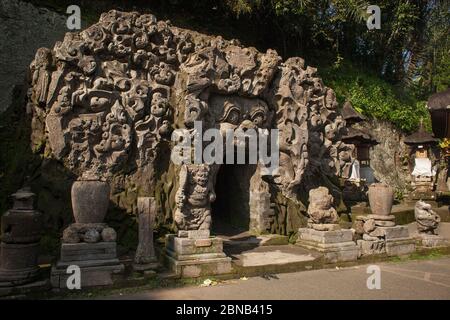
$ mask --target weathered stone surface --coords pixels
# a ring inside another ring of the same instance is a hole
[[[62,241],[65,243],[77,243],[81,241],[83,239],[81,239],[79,234],[75,229],[68,227],[63,232]]]
[[[101,237],[102,241],[109,242],[115,242],[117,237],[116,231],[112,228],[106,227],[108,228],[104,228],[101,233]]]
[[[208,253],[212,253],[223,252],[223,243],[222,239],[218,238],[213,238],[205,239],[203,240],[207,240],[209,245],[207,246],[197,246],[196,243],[202,243],[197,241],[202,240],[202,239],[198,239],[180,238],[173,235],[166,235],[166,248],[178,254],[183,255],[201,254]]]
[[[365,233],[369,233],[374,230],[375,230],[376,226],[376,221],[373,219],[369,219],[364,222],[363,229]]]
[[[407,255],[413,253],[415,250],[415,243],[414,239],[410,238],[398,238],[400,239],[396,239],[386,240],[386,252],[388,256],[398,256]]]
[[[306,228],[299,228],[298,239],[301,240],[314,241],[320,243],[335,243],[352,241],[353,235],[352,231],[345,229],[330,231],[320,231],[312,229]]]
[[[161,217],[159,223],[175,221],[179,230],[210,229],[211,219],[210,206],[215,197],[213,184],[218,168],[213,165],[185,166],[167,165],[167,152],[171,147],[168,142],[172,128],[184,128],[190,137],[194,137],[193,123],[200,120],[204,129],[215,127],[224,130],[252,129],[266,131],[277,128],[280,133],[280,169],[268,189],[283,196],[279,201],[288,199],[302,208],[302,192],[317,188],[319,181],[328,181],[336,203],[340,200],[339,190],[328,177],[348,176],[355,146],[342,143],[341,138],[345,122],[339,113],[334,91],[324,85],[315,68],[306,66],[302,58],[291,58],[283,61],[273,49],[262,54],[253,48],[245,48],[235,41],[203,35],[171,26],[169,22],[159,21],[151,14],[127,13],[113,10],[102,15],[99,22],[79,33],[69,33],[51,49],[39,49],[31,66],[31,89],[29,99],[36,128],[43,128],[34,144],[45,142],[45,149],[77,175],[89,170],[118,183],[114,190],[125,194],[111,198],[121,207],[136,213],[135,200],[123,188],[139,181],[147,181],[142,187],[143,194],[153,194],[156,184],[155,166],[163,169],[160,187]],[[261,230],[270,230],[274,223],[279,230],[297,212],[274,219],[269,206],[265,205],[263,212],[254,219]]]
[[[10,106],[14,86],[22,84],[27,75],[27,66],[34,57],[37,49],[44,46],[50,46],[62,38],[65,32],[67,32],[66,21],[67,17],[63,14],[56,13],[43,7],[37,7],[31,3],[25,1],[15,0],[2,0],[0,7],[0,16],[2,16],[2,22],[0,25],[0,43],[7,44],[13,39],[22,39],[19,41],[14,41],[7,45],[3,45],[0,49],[0,68],[1,72],[0,87],[0,113]]]
[[[153,224],[156,214],[156,210],[155,199],[151,197],[138,197],[138,208],[139,230],[139,243],[136,252],[134,260],[135,264],[146,265],[150,267],[149,263],[153,263],[156,262],[156,258],[154,249],[153,234]],[[151,265],[152,268],[155,265]]]
[[[366,218],[382,221],[395,221],[395,215],[384,215],[370,214],[366,216],[368,217]]]
[[[409,236],[409,232],[407,227],[405,226],[396,226],[392,227],[378,227],[373,231],[369,234],[370,236],[382,238],[389,240],[390,239],[404,238],[408,238]]]
[[[429,247],[441,247],[450,245],[450,242],[446,239],[445,238],[438,235],[433,234],[419,233],[417,236],[418,241],[420,246]]]
[[[358,248],[355,242],[352,241],[353,236],[353,232],[350,230],[320,231],[308,228],[300,228],[298,232],[298,239],[296,244],[304,248],[316,250],[322,253],[326,262],[331,262],[333,263],[341,261],[355,261],[358,256]]]
[[[172,270],[178,275],[182,277],[198,277],[204,275],[209,275],[222,274],[231,272],[231,258],[227,257],[223,252],[223,244],[222,239],[218,238],[194,239],[177,237],[174,235],[166,235],[166,248],[164,258],[167,265]]]
[[[76,223],[102,223],[107,212],[109,204],[109,199],[110,189],[108,184],[104,181],[100,181],[98,177],[94,176],[85,175],[77,181],[74,182],[71,192],[73,213]]]
[[[61,247],[61,252],[60,259],[59,263],[65,263],[76,262],[77,266],[81,261],[92,261],[117,260],[116,246],[116,242],[99,242],[95,243],[63,243]]]
[[[84,234],[83,238],[84,242],[89,243],[95,243],[100,241],[101,237],[100,233],[96,230],[94,229],[90,229]]]
[[[391,227],[395,226],[395,221],[387,221],[377,220],[373,220],[375,221],[375,225],[377,226],[386,227]]]
[[[204,230],[180,230],[178,233],[178,237],[182,238],[197,239],[208,239],[210,236],[210,230],[206,229],[202,229]]]
[[[370,184],[368,194],[370,206],[372,213],[378,215],[390,215],[394,197],[394,193],[392,187],[386,184],[382,183],[375,183],[371,185]]]
[[[431,205],[426,203],[422,201],[417,201],[414,209],[416,222],[417,224],[417,229],[419,233],[429,234],[432,235],[437,234],[437,229],[439,224],[442,218],[432,210]]]
[[[385,241],[381,240],[370,241],[362,240],[358,240],[357,243],[359,247],[361,256],[371,255],[382,254],[386,253],[385,245]]]
[[[28,188],[24,188],[12,195],[14,201],[13,208],[1,217],[1,226],[0,263],[0,286],[16,286],[31,282],[36,278],[40,269],[38,265],[39,245],[42,222],[42,214],[33,210],[33,200],[35,196]]]

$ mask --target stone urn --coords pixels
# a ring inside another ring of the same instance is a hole
[[[381,215],[386,215],[384,216],[390,215],[393,203],[394,193],[392,188],[386,184],[382,183],[374,183],[369,186],[368,196],[371,210],[372,214]]]
[[[73,183],[71,191],[72,205],[74,217],[76,223],[102,223],[108,210],[109,200],[110,188],[107,182],[102,180],[97,176],[90,174],[84,174],[83,176]]]

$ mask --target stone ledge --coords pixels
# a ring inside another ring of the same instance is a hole
[[[197,277],[204,276],[217,275],[231,273],[232,269],[231,264],[231,257],[213,258],[204,259],[188,260],[177,260],[166,254],[165,259],[169,269],[176,273],[176,275],[183,278],[188,277]]]
[[[389,256],[398,256],[407,255],[413,253],[415,250],[415,240],[412,238],[400,238],[396,239],[386,240],[386,254]]]
[[[353,237],[353,233],[351,230],[345,229],[329,231],[320,231],[308,228],[300,228],[298,232],[298,240],[302,240],[316,242],[326,244],[347,242],[352,241]]]

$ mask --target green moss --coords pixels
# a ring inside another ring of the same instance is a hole
[[[342,107],[345,100],[349,100],[355,109],[370,117],[390,121],[400,129],[409,132],[416,130],[422,117],[428,130],[431,128],[431,120],[424,101],[418,101],[410,94],[385,82],[376,75],[366,70],[354,67],[350,62],[346,62],[338,67],[330,66],[321,66],[319,70],[325,84],[335,90],[339,102]]]

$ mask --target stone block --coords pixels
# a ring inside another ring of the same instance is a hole
[[[351,230],[321,231],[305,228],[300,228],[298,235],[297,245],[309,249],[315,250],[322,253],[326,262],[331,263],[350,261],[355,261],[358,257],[359,250],[355,242],[352,241],[352,236],[353,234]]]
[[[231,264],[231,258],[227,257],[214,258],[200,257],[196,259],[183,260],[175,259],[169,255],[165,255],[166,264],[168,265],[169,269],[176,273],[179,276],[185,278],[215,275],[224,274],[230,273],[232,269]]]
[[[362,256],[371,255],[382,254],[386,253],[385,245],[385,241],[383,240],[374,241],[358,240],[357,243],[360,251],[360,255]]]
[[[116,242],[99,242],[97,243],[63,243],[61,246],[61,254],[60,261],[63,262],[83,261],[96,260],[104,260],[115,259],[117,258],[116,247]]]
[[[415,240],[411,238],[397,238],[399,239],[394,239],[386,240],[386,252],[388,256],[396,256],[407,255],[413,253],[415,250]]]
[[[350,229],[345,229],[329,231],[320,231],[308,228],[300,228],[298,234],[298,239],[315,242],[322,243],[338,243],[352,241],[353,237],[353,233]]]
[[[179,277],[197,277],[201,276],[222,274],[231,272],[231,258],[227,257],[223,252],[223,246],[222,239],[218,238],[191,239],[187,237],[181,238],[174,235],[167,235],[166,240],[165,261],[170,270],[174,271]]]
[[[206,239],[210,237],[210,230],[182,230],[178,231],[178,236],[179,238],[198,239]]]
[[[183,238],[177,237],[174,235],[166,235],[166,248],[174,252],[178,255],[190,255],[223,252],[223,244],[222,239],[218,238],[197,239]]]
[[[81,267],[80,265],[81,285],[81,289],[88,287],[105,286],[113,284],[113,275],[124,271],[124,266],[121,264],[112,265]],[[53,288],[67,289],[67,283],[68,277],[70,277],[72,273],[68,274],[67,271],[67,267],[63,267],[60,265],[52,268],[51,277],[51,283]]]
[[[449,246],[450,244],[448,240],[441,236],[437,235],[423,234],[419,234],[417,237],[419,245],[426,247],[438,247]]]
[[[396,226],[392,227],[378,227],[373,231],[370,234],[370,236],[379,237],[383,237],[387,240],[401,238],[408,238],[409,236],[409,232],[407,227],[405,226]]]
[[[37,268],[37,262],[39,251],[39,243],[23,244],[19,244],[1,243],[1,269],[6,270],[17,270],[18,272],[23,269],[33,269],[33,270]]]

